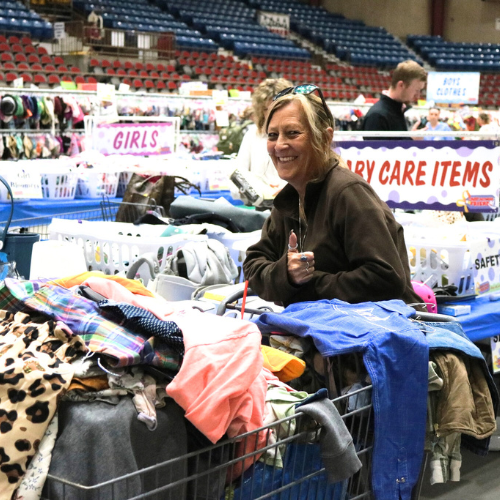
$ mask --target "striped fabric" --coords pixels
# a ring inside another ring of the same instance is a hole
[[[24,282],[8,278],[0,291],[0,308],[12,312],[35,310],[64,323],[70,328],[73,333],[79,335],[92,352],[104,354],[112,358],[111,365],[117,367],[141,364],[148,364],[172,370],[178,370],[180,363],[179,355],[173,350],[157,339],[143,335],[133,333],[100,315],[97,304],[82,297],[73,295],[70,290],[57,286],[28,281]]]

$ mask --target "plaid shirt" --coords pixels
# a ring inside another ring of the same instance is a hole
[[[67,325],[73,333],[79,335],[90,351],[107,355],[115,360],[110,364],[117,367],[141,364],[148,364],[172,370],[178,370],[180,363],[178,354],[159,339],[134,333],[101,316],[97,304],[82,297],[74,296],[72,292],[62,287],[30,281],[23,282],[7,278],[4,285],[0,290],[0,308],[12,312],[36,310]]]

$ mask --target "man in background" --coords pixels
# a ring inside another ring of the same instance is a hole
[[[425,85],[427,78],[427,73],[419,64],[412,60],[408,60],[399,64],[393,72],[390,88],[384,92],[378,102],[373,105],[365,116],[363,126],[363,130],[368,131],[408,131],[408,126],[404,114],[411,104],[417,101]],[[364,137],[370,140],[378,139],[387,140],[412,140],[408,137]]]

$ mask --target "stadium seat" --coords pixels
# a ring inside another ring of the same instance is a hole
[[[11,72],[7,72],[5,76],[5,81],[8,83],[10,83],[18,78],[18,74],[16,73]]]
[[[34,83],[37,84],[46,84],[47,82],[47,81],[46,77],[42,74],[35,74],[34,77]]]

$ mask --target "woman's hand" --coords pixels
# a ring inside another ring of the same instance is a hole
[[[314,252],[307,252],[299,253],[297,246],[297,235],[292,231],[289,236],[288,251],[288,262],[287,266],[289,278],[291,282],[297,285],[301,285],[307,283],[312,277],[314,270]]]

